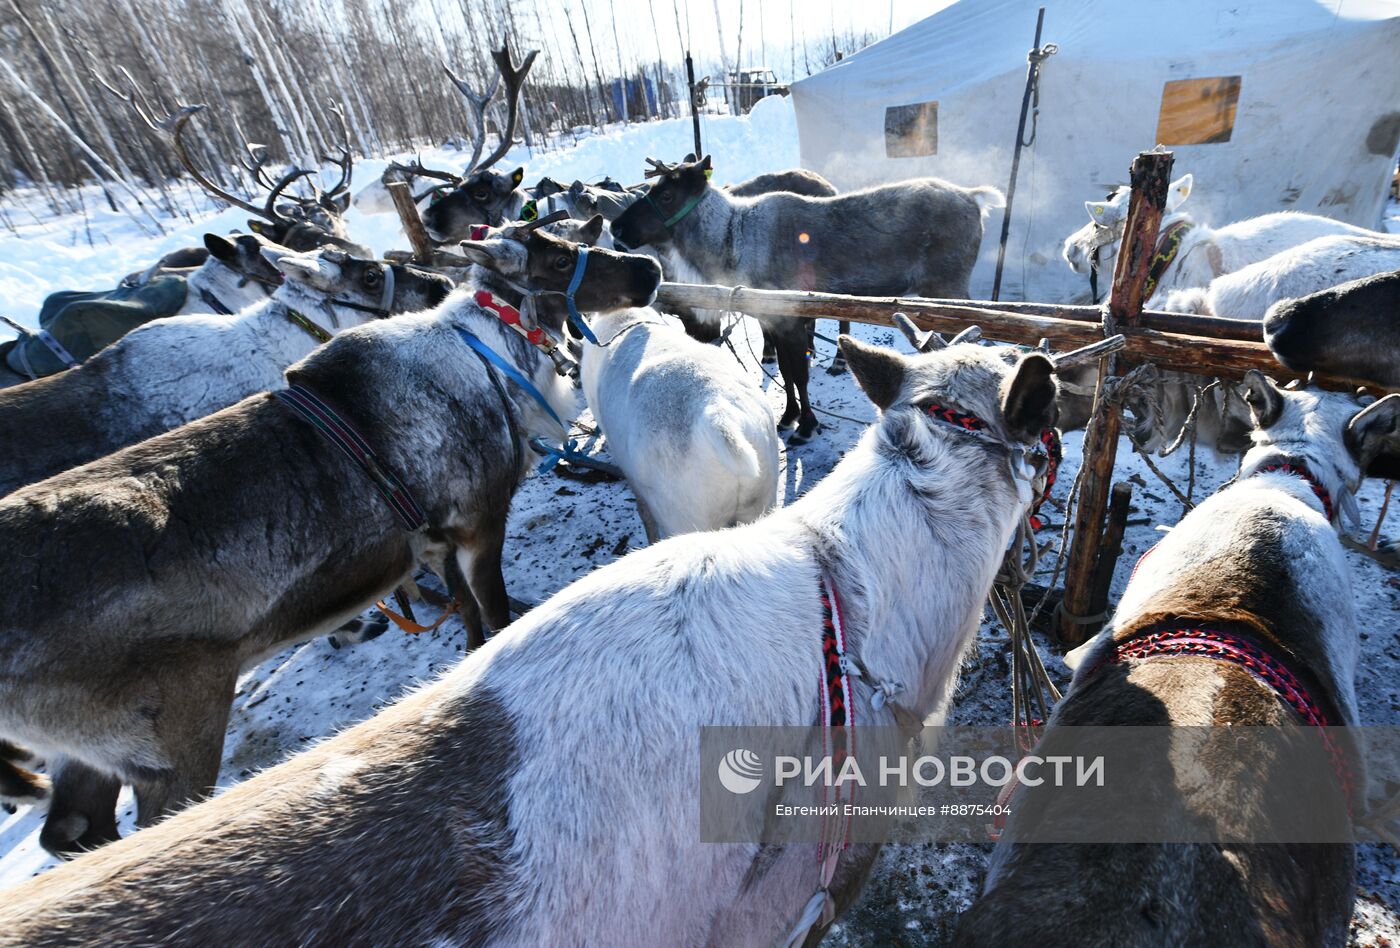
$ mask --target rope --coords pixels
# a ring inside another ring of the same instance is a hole
[[[782,380],[768,371],[759,356],[753,352],[752,342],[746,333],[745,337],[746,345],[759,369],[776,385],[783,385]],[[863,420],[844,415],[824,408],[820,408],[815,404],[811,404],[813,410],[835,418],[867,426],[874,423],[874,419]],[[739,358],[737,352],[735,358]],[[744,364],[740,359],[740,365]]]

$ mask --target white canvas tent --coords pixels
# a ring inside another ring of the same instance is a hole
[[[1038,5],[1047,7],[1042,41],[1060,48],[1043,66],[1034,142],[1023,153],[1002,290],[1003,299],[1062,300],[1086,291],[1084,278],[1072,273],[1059,255],[1063,238],[1088,220],[1082,202],[1102,199],[1111,185],[1125,182],[1131,157],[1161,141],[1175,152],[1175,174],[1194,173],[1195,188],[1185,208],[1214,226],[1276,210],[1310,211],[1371,228],[1379,223],[1400,137],[1400,0],[1165,0],[1154,5],[1124,0],[963,0],[793,86],[803,165],[826,176],[843,189],[923,175],[938,176],[965,185],[1006,186]],[[989,294],[1001,219],[998,211],[990,218],[973,284],[974,297]]]

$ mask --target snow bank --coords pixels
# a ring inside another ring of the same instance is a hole
[[[100,290],[114,287],[125,275],[146,268],[164,254],[181,247],[201,244],[204,232],[225,233],[246,226],[247,213],[229,207],[212,213],[209,202],[192,190],[188,202],[193,219],[163,220],[169,234],[151,237],[125,214],[93,209],[86,224],[79,214],[24,225],[28,210],[13,204],[6,207],[19,232],[0,235],[0,310],[25,325],[34,326],[45,296],[60,290]],[[677,161],[693,149],[692,124],[689,117],[642,124],[613,126],[570,147],[534,153],[519,144],[500,162],[503,167],[525,166],[527,183],[547,175],[567,183],[577,180],[593,181],[609,175],[622,182],[641,181],[647,156]],[[750,116],[702,116],[703,147],[717,156],[714,179],[719,184],[741,181],[760,173],[799,165],[795,115],[789,99],[774,97],[761,101]],[[379,252],[408,246],[394,215],[366,215],[352,207],[346,218],[351,237]],[[468,157],[461,151],[443,148],[422,151],[421,157],[428,166],[460,170]],[[357,161],[354,178],[361,186],[384,172],[388,159]],[[88,206],[95,209],[102,201],[96,189],[89,189]],[[31,194],[28,206],[38,207]]]

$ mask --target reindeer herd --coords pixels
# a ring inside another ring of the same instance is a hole
[[[864,725],[941,723],[1008,545],[1053,481],[1048,445],[1058,424],[1084,424],[1085,375],[1062,357],[922,333],[901,320],[913,356],[841,336],[839,353],[879,416],[829,475],[798,500],[774,510],[780,457],[819,433],[808,390],[808,324],[764,317],[786,392],[782,416],[720,347],[723,313],[660,314],[652,305],[662,278],[864,295],[964,298],[997,190],[921,178],[844,194],[800,169],[719,188],[708,156],[652,163],[640,185],[539,182],[493,170],[513,141],[519,92],[534,55],[518,67],[499,50],[509,115],[498,147],[483,160],[483,133],[463,174],[403,163],[353,197],[362,210],[390,210],[386,182],[431,183],[413,195],[439,253],[431,266],[376,260],[345,231],[353,163],[346,145],[334,188],[288,198],[304,170],[273,178],[254,148],[248,166],[268,192],[261,207],[220,189],[192,163],[181,138],[197,108],[158,120],[135,90],[120,93],[212,194],[255,215],[253,234],[207,235],[185,312],[142,325],[76,368],[0,390],[0,546],[9,552],[0,616],[0,803],[47,806],[42,845],[72,860],[0,897],[0,944],[219,942],[373,944],[814,944],[860,892],[879,847],[854,844],[820,875],[808,847],[700,843],[694,826],[701,784],[696,738],[702,725],[820,724],[823,627],[835,601],[852,670],[849,703]],[[1212,723],[1299,727],[1299,700],[1332,725],[1357,725],[1358,633],[1337,526],[1367,473],[1400,473],[1400,394],[1369,403],[1312,388],[1281,389],[1256,372],[1228,397],[1247,448],[1235,479],[1185,518],[1138,567],[1108,629],[1068,659],[1079,671],[1048,726]],[[1002,841],[978,902],[962,917],[957,944],[1344,944],[1356,885],[1351,847],[1185,846],[1028,846]],[[1259,319],[1282,363],[1399,386],[1400,241],[1321,218],[1282,213],[1213,229],[1182,213],[1191,176],[1174,183],[1152,277],[1161,306]],[[211,799],[239,673],[286,646],[325,634],[350,643],[384,629],[359,617],[368,605],[415,587],[422,568],[445,584],[471,654],[374,717]],[[565,454],[583,400],[633,493],[651,545],[596,570],[514,619],[502,571],[511,498],[540,456]],[[1082,274],[1111,269],[1128,199],[1123,191],[1087,205],[1089,223],[1066,241],[1065,259]],[[140,831],[119,842],[115,806],[122,786],[134,788]],[[1212,656],[1173,649],[1186,619],[1220,646]],[[1205,806],[1185,781],[1162,790],[1186,814]],[[484,128],[485,97],[454,77]],[[1306,684],[1284,694],[1259,665]],[[1287,779],[1256,760],[1260,784]]]

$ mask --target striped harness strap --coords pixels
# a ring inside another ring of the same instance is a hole
[[[332,334],[327,330],[299,311],[291,307],[284,307],[284,312],[291,323],[302,330],[319,344],[324,344],[332,340]]]
[[[504,323],[517,330],[532,344],[541,348],[548,348],[549,338],[542,328],[525,329],[519,309],[499,299],[487,290],[479,290],[472,296],[475,303],[493,313]]]
[[[1045,524],[1037,514],[1048,498],[1055,482],[1062,457],[1062,448],[1058,431],[1052,427],[1043,429],[1036,445],[1028,450],[1018,446],[1006,445],[1012,456],[1012,478],[1027,479],[1025,470],[1018,470],[1017,459],[1018,451],[1023,461],[1025,453],[1042,460],[1043,466],[1043,485],[1040,491],[1033,493],[1028,513],[1033,529],[1039,529]],[[926,402],[922,408],[928,417],[958,430],[986,440],[1002,443],[991,435],[989,425],[977,415],[936,402]]]
[[[855,723],[851,705],[851,660],[847,655],[847,642],[839,598],[830,577],[822,575],[819,590],[822,613],[821,663],[819,683],[823,755],[830,760],[833,774],[839,774],[846,759],[855,753]],[[817,849],[818,887],[805,905],[785,944],[785,948],[801,945],[815,926],[831,924],[835,917],[835,903],[830,891],[841,853],[849,846],[851,816],[823,815],[821,840]],[[824,803],[840,808],[854,802],[855,789],[844,790],[839,782],[835,788],[824,789]]]
[[[35,331],[6,316],[0,315],[0,320],[23,336],[35,336],[68,368],[76,368],[80,363],[53,335],[46,330],[42,329]],[[29,374],[36,378],[40,377],[31,370]]]
[[[274,392],[274,396],[291,408],[356,464],[380,492],[405,530],[415,531],[427,524],[427,518],[403,484],[383,463],[354,425],[308,388],[299,384],[291,384],[288,389]]]
[[[1093,674],[1104,665],[1159,656],[1198,656],[1237,665],[1274,693],[1306,724],[1318,728],[1322,743],[1332,763],[1337,782],[1350,812],[1355,781],[1347,755],[1327,729],[1333,723],[1312,690],[1305,686],[1284,660],[1260,644],[1256,638],[1226,631],[1201,627],[1189,627],[1157,631],[1160,624],[1138,631],[1130,638],[1117,644],[1113,652],[1088,673]]]
[[[1160,279],[1176,259],[1185,236],[1194,226],[1184,218],[1172,224],[1162,233],[1150,263],[1148,276],[1143,293],[1143,300],[1149,299],[1153,294]]]

